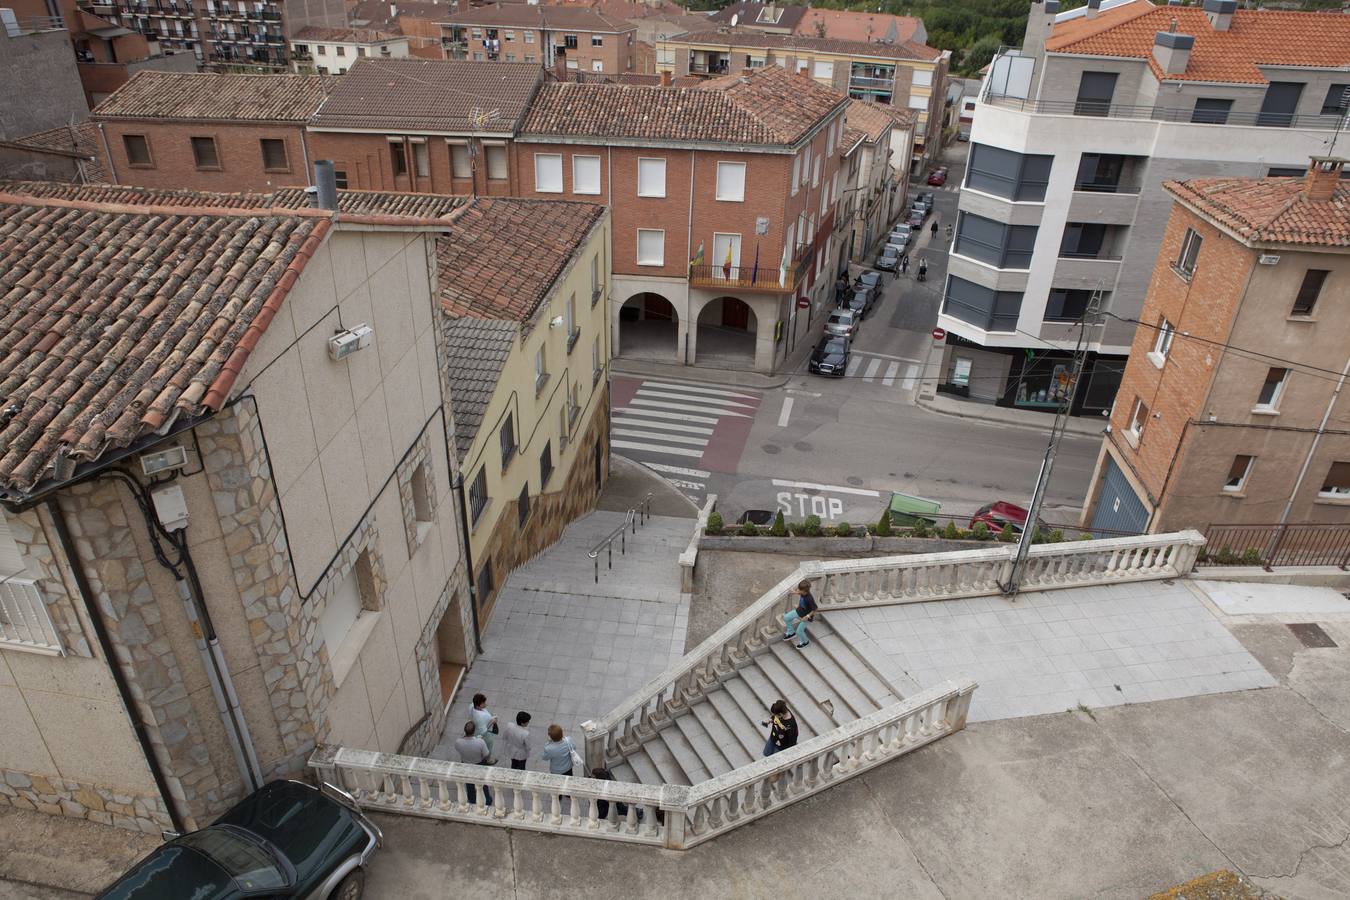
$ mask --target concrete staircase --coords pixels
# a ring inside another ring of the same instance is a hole
[[[761,758],[769,730],[760,724],[769,718],[769,706],[780,698],[787,702],[798,722],[800,743],[902,700],[897,688],[863,660],[850,644],[823,621],[811,625],[810,646],[799,650],[792,641],[773,640],[746,664],[629,753],[611,757],[608,762],[616,781],[655,785],[668,784],[693,785],[724,774]]]

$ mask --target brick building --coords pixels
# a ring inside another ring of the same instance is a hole
[[[488,66],[465,61],[409,59],[380,60],[360,59],[335,87],[310,120],[308,138],[314,157],[334,160],[339,187],[460,194],[509,195],[519,194],[512,162],[512,139],[544,77],[540,66],[519,63]]]
[[[613,208],[612,291],[615,355],[658,357],[690,364],[710,361],[771,372],[825,311],[836,270],[846,262],[832,232],[840,184],[838,172],[847,97],[777,68],[707,81],[695,89],[606,84],[550,83],[541,87],[515,140],[515,182],[520,196],[594,199]]]
[[[305,125],[333,84],[322,76],[294,75],[232,75],[141,72],[107,99],[90,116],[98,127],[105,171],[113,183],[172,189],[181,188],[223,191],[258,190],[310,184],[309,171],[315,157],[308,146]]]
[[[1219,524],[1350,523],[1350,396],[1340,389],[1350,371],[1350,212],[1350,191],[1340,179],[1342,160],[1317,157],[1305,177],[1196,179],[1163,186],[1174,201],[1083,516],[1095,528],[1157,532]]]
[[[442,22],[444,45],[449,58],[466,60],[534,63],[546,68],[601,73],[624,73],[632,71],[637,25],[587,8],[551,6],[512,2],[457,11]]]
[[[348,9],[348,24],[355,28],[376,30],[403,35],[409,39],[409,54],[420,58],[443,59],[446,55],[441,43],[442,31],[439,22],[456,7],[452,0],[368,0],[362,0]]]
[[[410,56],[410,39],[403,35],[374,30],[310,25],[297,30],[291,38],[291,64],[294,71],[301,74],[342,75],[359,59],[368,56],[374,58],[401,58]]]

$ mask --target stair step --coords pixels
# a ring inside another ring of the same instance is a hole
[[[660,774],[663,781],[670,784],[690,785],[707,778],[705,769],[700,776],[696,756],[677,730],[668,727],[662,729],[654,738],[644,743],[642,748]],[[689,771],[686,766],[694,767],[694,772]]]
[[[871,711],[873,706],[866,697],[828,657],[817,641],[807,648],[799,649],[785,643],[773,646],[769,652],[783,667],[789,670],[817,702],[828,699],[833,707],[833,720],[836,725],[851,721]]]
[[[799,662],[794,666],[789,666],[769,652],[756,656],[756,664],[772,686],[772,690],[789,703],[790,708],[799,720],[809,722],[815,736],[831,730],[839,723],[818,705],[821,699],[831,698],[827,688],[823,693],[819,688],[819,677],[809,667]],[[807,682],[812,684],[812,688],[807,688]]]
[[[761,720],[769,718],[769,706],[778,699],[784,699],[798,722],[800,742],[833,729],[833,724],[812,698],[805,695],[799,685],[774,657],[763,653],[755,658],[754,664],[742,669],[743,683],[760,699]]]
[[[661,775],[643,749],[639,749],[627,755],[623,763],[614,765],[611,769],[615,776],[616,780],[630,780],[635,783],[657,785],[664,783]],[[627,779],[619,774],[622,769],[627,769]]]
[[[751,723],[752,728],[746,731],[748,738],[756,740],[758,747],[753,754],[756,759],[762,756],[763,748],[768,737],[768,727],[759,724],[769,718],[768,705],[773,698],[766,702],[745,678],[739,678],[726,684],[727,695],[735,701],[736,705]],[[810,727],[799,721],[799,741],[807,739]],[[763,674],[756,672],[758,679],[764,684]],[[748,670],[742,669],[742,673]]]
[[[741,732],[753,732],[755,723],[744,717],[732,700],[727,697],[724,690],[713,691],[705,700],[692,705],[690,715],[697,718],[704,729],[714,741],[731,768],[742,766],[757,758],[756,747],[742,741],[741,736],[736,729],[738,724]],[[730,709],[741,720],[734,725],[726,720],[719,702]]]
[[[848,674],[878,708],[891,705],[902,699],[893,687],[876,674],[859,655],[857,651],[836,632],[824,637],[821,643],[837,666]]]
[[[729,760],[717,741],[707,730],[700,719],[691,711],[683,715],[676,717],[673,728],[678,729],[697,756],[703,768],[709,773],[709,777],[716,777],[729,771],[736,766]]]
[[[636,771],[626,758],[623,762],[617,763],[610,767],[611,774],[614,776],[614,780],[618,782],[634,784],[643,783]]]
[[[894,701],[885,699],[892,696],[856,657],[850,657],[846,647],[841,647],[838,635],[823,635],[803,650],[788,646],[775,654],[796,673],[804,665],[810,665],[827,686],[827,691],[823,696],[832,696],[836,714],[836,722],[841,723],[863,717]],[[850,664],[855,669],[862,669],[863,673],[857,673],[848,668]],[[839,662],[842,648],[843,663]]]

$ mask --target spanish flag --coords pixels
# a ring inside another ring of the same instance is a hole
[[[733,265],[733,253],[731,244],[728,241],[727,251],[723,266],[724,277],[729,280],[731,279],[731,272]]]

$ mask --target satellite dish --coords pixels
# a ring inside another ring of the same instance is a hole
[[[739,18],[739,14],[737,13],[732,15],[731,22],[731,27],[735,28],[738,24]]]

